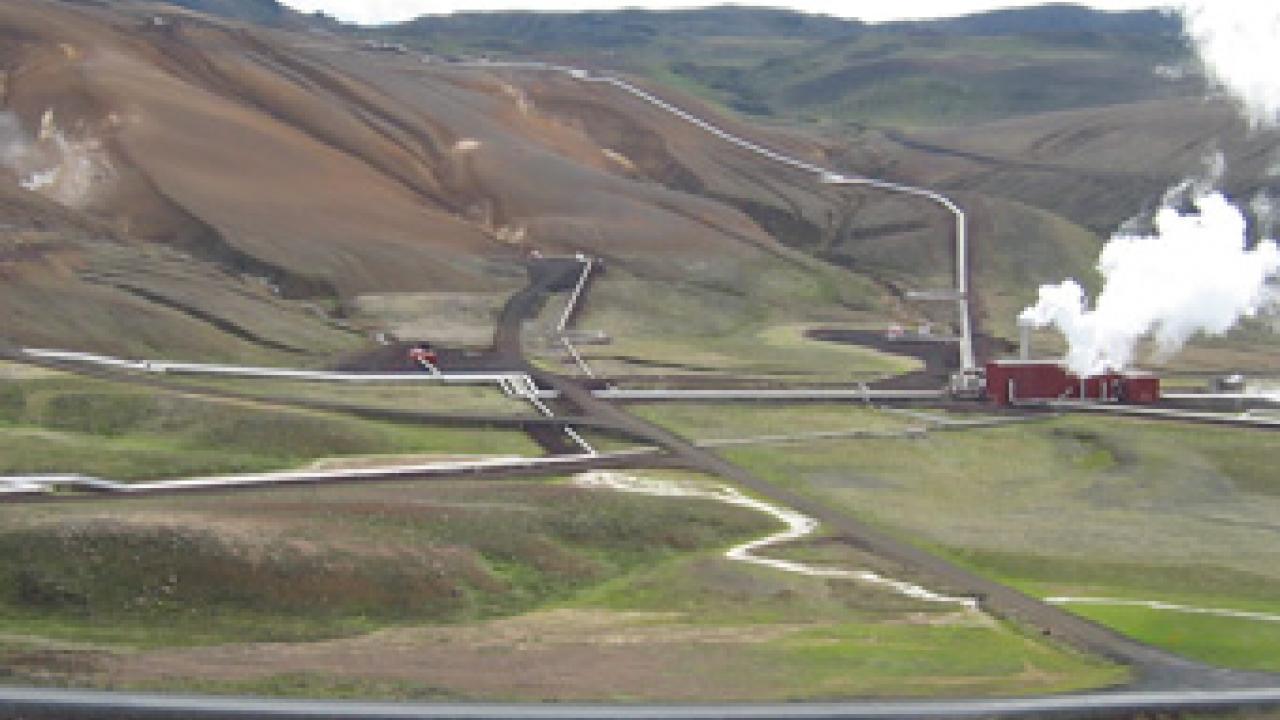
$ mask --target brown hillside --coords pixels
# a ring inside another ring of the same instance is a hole
[[[796,177],[748,155],[724,149],[692,126],[605,89],[564,79],[425,65],[413,57],[371,53],[329,35],[273,32],[177,11],[122,4],[107,9],[19,0],[0,7],[5,108],[17,117],[29,142],[45,128],[93,148],[95,162],[105,168],[72,200],[46,187],[33,194],[10,185],[14,205],[37,203],[37,193],[60,201],[69,217],[110,230],[120,245],[110,262],[86,252],[62,283],[121,291],[122,281],[106,281],[98,263],[133,272],[130,297],[157,312],[180,313],[217,334],[257,322],[222,300],[248,287],[275,286],[285,299],[335,299],[339,308],[363,292],[507,292],[521,282],[515,262],[526,249],[589,250],[641,276],[740,288],[755,283],[762,264],[811,270],[814,262],[786,245],[803,246],[821,223],[824,201]],[[159,246],[186,255],[219,290],[169,297],[129,254],[154,256]],[[18,325],[11,340],[120,348],[99,338],[137,333],[126,313],[89,337],[74,325],[47,324],[38,336]],[[812,142],[779,135],[767,140],[799,155],[821,159],[824,149]],[[277,312],[318,322],[311,310],[277,300]],[[353,339],[336,338],[298,348],[326,352]],[[236,342],[257,342],[257,332],[236,332]],[[26,265],[10,275],[41,275]],[[20,304],[17,286],[4,291]],[[159,337],[147,347],[169,345]]]

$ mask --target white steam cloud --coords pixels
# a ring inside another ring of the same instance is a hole
[[[1241,103],[1246,115],[1255,126],[1272,126],[1280,124],[1280,84],[1277,80],[1277,70],[1280,66],[1280,5],[1262,0],[1187,0],[1182,9],[1187,34],[1193,41],[1211,79],[1225,89]]]
[[[7,111],[0,111],[0,164],[15,175],[19,185],[28,190],[40,193],[64,205],[79,207],[88,203],[103,183],[115,175],[106,152],[99,141],[93,137],[70,139],[55,123],[52,111],[44,113],[38,133],[33,139],[24,130],[17,116]]]
[[[1132,363],[1138,341],[1151,333],[1157,341],[1160,359],[1171,355],[1196,333],[1219,335],[1231,329],[1241,317],[1255,315],[1273,299],[1267,281],[1280,273],[1280,247],[1272,240],[1261,241],[1253,250],[1248,249],[1245,216],[1218,192],[1194,196],[1195,213],[1167,207],[1156,213],[1154,234],[1117,234],[1104,246],[1097,265],[1106,284],[1090,310],[1082,287],[1074,280],[1040,287],[1038,303],[1022,312],[1018,320],[1039,327],[1054,325],[1064,334],[1070,346],[1064,363],[1076,374],[1091,375],[1110,369],[1123,369]]]
[[[1131,365],[1140,339],[1152,335],[1158,346],[1157,360],[1167,359],[1196,334],[1221,335],[1244,317],[1254,316],[1277,299],[1268,283],[1280,274],[1280,249],[1274,240],[1263,240],[1249,250],[1246,218],[1241,210],[1215,189],[1226,170],[1222,154],[1211,155],[1203,180],[1190,180],[1171,190],[1154,219],[1154,231],[1121,230],[1104,246],[1097,264],[1105,284],[1091,309],[1082,286],[1074,280],[1040,287],[1037,303],[1023,311],[1018,321],[1038,327],[1057,326],[1070,345],[1064,362],[1075,374],[1088,375]],[[1227,91],[1237,102],[1254,128],[1280,126],[1280,5],[1250,0],[1184,0],[1181,7],[1187,35],[1192,40],[1211,81]],[[1262,236],[1272,234],[1278,212],[1273,197],[1261,191],[1250,204]]]

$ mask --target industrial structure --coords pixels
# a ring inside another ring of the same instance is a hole
[[[1136,371],[1112,371],[1086,376],[1076,375],[1054,360],[1033,360],[1013,359],[992,361],[986,365],[986,399],[996,404],[1006,406],[1022,402],[1064,400],[1115,402],[1144,405],[1158,402],[1160,395],[1160,379],[1153,374]]]
[[[1020,345],[1018,358],[993,360],[986,365],[983,382],[985,399],[997,405],[1007,406],[1030,402],[1065,401],[1096,402],[1111,402],[1135,405],[1151,405],[1160,400],[1160,379],[1152,373],[1133,370],[1110,370],[1090,375],[1082,375],[1072,372],[1056,360],[1031,358],[1030,325],[1019,323]]]

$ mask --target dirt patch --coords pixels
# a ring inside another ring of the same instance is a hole
[[[366,325],[390,332],[394,337],[410,341],[427,341],[472,347],[484,347],[489,344],[498,313],[508,293],[464,292],[420,292],[416,293],[373,293],[360,295],[354,300],[354,319]]]
[[[897,620],[887,620],[885,624],[896,624],[938,627],[993,627],[997,624],[993,617],[984,613],[963,612],[940,613],[936,612],[912,612]]]
[[[70,676],[81,676],[95,672],[102,666],[102,661],[107,657],[107,653],[76,649],[51,647],[29,648],[20,647],[8,648],[0,645],[0,680],[11,678],[33,681]]]
[[[286,674],[303,673],[422,682],[466,696],[574,699],[635,697],[703,698],[715,696],[717,689],[708,685],[730,661],[734,647],[767,643],[807,628],[803,625],[702,626],[682,624],[678,613],[558,609],[476,624],[450,627],[391,629],[349,639],[309,643],[246,644],[112,656],[96,678],[116,684],[144,684],[188,678],[222,681],[244,681]]]

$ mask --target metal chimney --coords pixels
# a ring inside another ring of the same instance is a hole
[[[1031,359],[1031,333],[1032,327],[1029,323],[1019,322],[1019,359],[1023,361],[1027,361]]]

